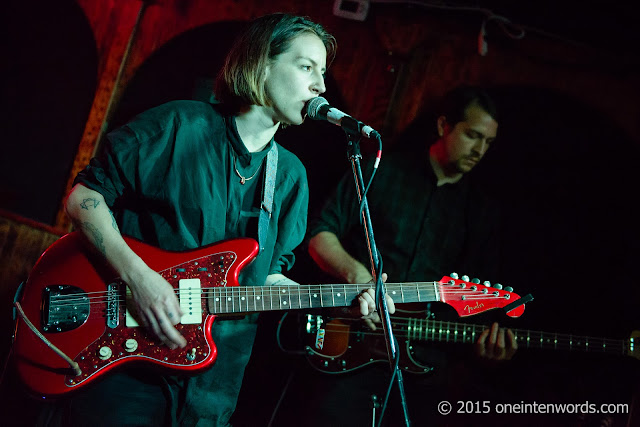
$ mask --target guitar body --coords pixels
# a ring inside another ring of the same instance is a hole
[[[187,339],[187,347],[171,350],[143,328],[136,325],[133,310],[127,310],[126,286],[100,257],[87,251],[80,234],[74,232],[64,236],[47,249],[37,262],[23,288],[20,303],[26,317],[44,337],[80,366],[82,373],[78,376],[67,362],[57,354],[19,317],[16,322],[12,352],[12,361],[18,374],[28,388],[40,396],[53,397],[79,389],[101,378],[109,372],[126,364],[145,362],[177,372],[194,373],[209,368],[215,361],[218,352],[210,334],[215,316],[207,314],[207,299],[200,297],[207,287],[238,286],[238,272],[256,256],[258,249],[257,243],[251,239],[233,239],[188,252],[174,252],[164,251],[130,238],[125,238],[130,247],[153,269],[159,273],[186,297],[179,299],[184,312],[195,305],[201,320],[180,323],[175,327]],[[191,294],[179,290],[181,279],[199,279],[202,287]]]
[[[337,374],[350,372],[374,363],[384,362],[389,363],[385,336],[381,333],[375,333],[371,331],[358,319],[333,319],[325,323],[320,315],[308,315],[307,323],[304,329],[307,333],[306,338],[314,341],[305,346],[308,361],[312,367],[321,372],[331,374]],[[405,337],[397,337],[399,349],[399,367],[407,372],[415,374],[424,374],[433,372],[433,367],[422,364],[415,358],[411,341]],[[396,325],[392,323],[392,327],[396,330]]]

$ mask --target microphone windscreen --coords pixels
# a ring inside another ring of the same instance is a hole
[[[311,99],[307,104],[307,114],[309,118],[316,120],[322,119],[319,114],[321,107],[325,105],[329,105],[328,101],[323,97],[318,96],[318,97]]]

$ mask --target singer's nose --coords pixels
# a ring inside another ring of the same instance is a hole
[[[321,73],[315,73],[314,76],[314,82],[313,82],[311,87],[311,91],[319,95],[327,91],[326,90],[324,79]]]

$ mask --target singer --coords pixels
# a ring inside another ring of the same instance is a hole
[[[325,92],[324,72],[335,51],[335,40],[322,26],[302,17],[275,13],[255,20],[235,42],[216,81],[217,105],[192,101],[176,101],[151,109],[108,135],[106,149],[79,174],[65,204],[74,226],[84,234],[89,244],[99,251],[131,289],[140,321],[158,337],[158,344],[174,349],[184,348],[188,341],[174,328],[183,314],[172,287],[127,246],[121,233],[167,250],[195,249],[223,239],[245,236],[258,240],[262,249],[256,259],[242,271],[240,282],[244,285],[296,284],[284,275],[294,263],[293,250],[304,238],[307,220],[308,188],[305,168],[296,156],[273,141],[280,124],[301,125],[307,102]],[[227,425],[233,412],[256,332],[256,315],[248,315],[241,320],[215,320],[212,333],[219,354],[213,368],[195,377],[162,376],[142,368],[114,373],[96,385],[45,409],[41,420],[56,420],[62,425]],[[375,306],[369,290],[361,294],[362,315],[369,315],[368,309]]]

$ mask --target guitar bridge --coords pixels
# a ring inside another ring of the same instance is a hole
[[[65,332],[76,328],[81,325],[87,320],[90,310],[89,299],[86,294],[82,289],[68,285],[54,285],[43,288],[42,328],[44,332]]]

